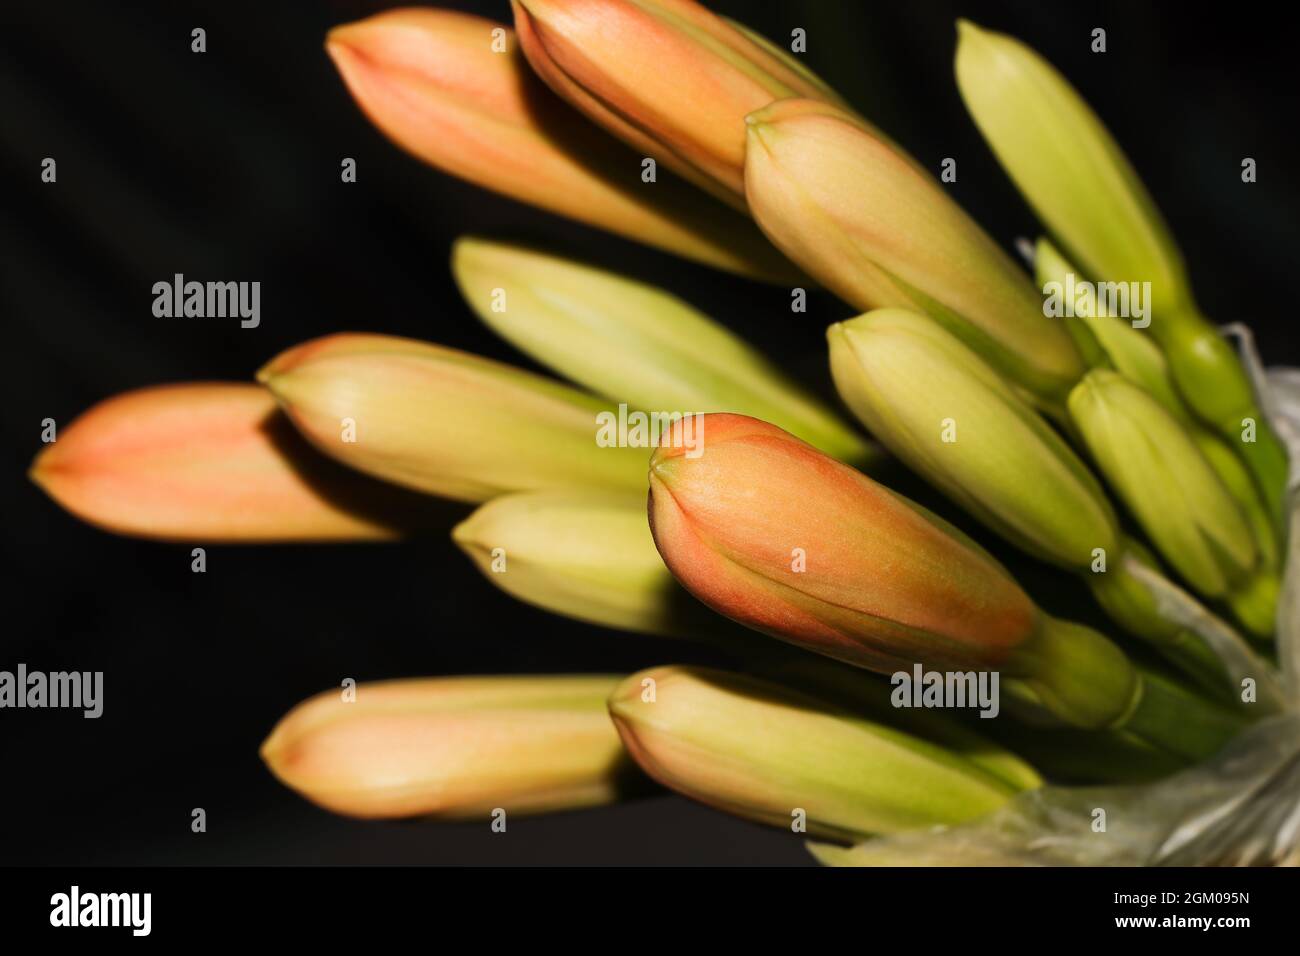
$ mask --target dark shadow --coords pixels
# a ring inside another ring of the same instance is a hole
[[[276,411],[268,415],[261,428],[276,450],[293,469],[317,494],[337,507],[405,535],[447,531],[466,516],[474,506],[413,491],[364,475],[330,459],[310,445],[283,413]]]

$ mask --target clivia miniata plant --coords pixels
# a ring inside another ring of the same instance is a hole
[[[350,816],[472,818],[581,808],[616,800],[645,777],[724,811],[810,835],[817,859],[833,864],[1276,864],[1300,860],[1300,638],[1289,546],[1296,510],[1287,466],[1300,418],[1300,384],[1286,371],[1265,375],[1243,328],[1233,341],[1199,311],[1181,254],[1146,189],[1100,120],[1053,66],[1015,39],[959,22],[955,80],[976,125],[1045,228],[1020,263],[949,197],[945,185],[781,47],[689,0],[513,0],[514,27],[439,9],[399,9],[332,30],[325,46],[361,110],[396,144],[439,170],[515,199],[732,274],[792,288],[824,287],[847,305],[828,333],[828,367],[844,409],[831,408],[736,334],[669,292],[547,252],[470,236],[456,242],[450,269],[470,308],[501,337],[557,374],[555,379],[434,344],[375,334],[334,333],[272,356],[249,383],[177,384],[114,396],[84,413],[35,459],[31,476],[71,514],[120,534],[183,542],[373,541],[415,531],[412,491],[473,506],[450,536],[491,582],[517,600],[613,629],[720,643],[744,663],[736,672],[670,664],[630,675],[472,676],[396,680],[318,696],[291,709],[265,741],[261,756],[280,781],[326,809]],[[1050,615],[976,539],[983,536],[1072,573],[1112,625],[1101,629]],[[959,528],[875,480],[890,455],[950,499]]]

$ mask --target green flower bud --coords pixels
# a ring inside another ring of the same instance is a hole
[[[610,696],[609,709],[627,750],[647,773],[666,786],[719,809],[771,825],[789,827],[805,820],[808,833],[849,841],[873,833],[888,833],[972,819],[1000,807],[1018,788],[945,749],[781,687],[747,677],[696,667],[659,667],[628,677]]]
[[[1070,413],[1095,459],[1165,559],[1196,589],[1207,596],[1248,602],[1239,612],[1245,624],[1255,630],[1272,616],[1268,570],[1260,567],[1260,556],[1245,516],[1185,428],[1143,389],[1108,370],[1093,370],[1069,396]]]
[[[1236,501],[1249,522],[1266,564],[1273,568],[1278,560],[1276,536],[1268,510],[1247,468],[1225,441],[1199,423],[1185,404],[1174,381],[1164,354],[1147,333],[1136,328],[1129,322],[1109,314],[1093,296],[1086,304],[1086,313],[1068,321],[1071,328],[1084,327],[1101,352],[1103,365],[1108,364],[1144,389],[1187,428],[1189,434]],[[1039,239],[1035,251],[1036,278],[1045,288],[1053,282],[1065,285],[1070,275],[1078,274],[1048,239]]]
[[[1184,312],[1193,303],[1182,257],[1145,188],[1109,132],[1065,78],[1037,53],[1016,39],[960,20],[955,72],[960,93],[978,128],[1007,172],[1036,213],[1090,277],[1119,281],[1151,281],[1158,313]]]
[[[1108,613],[1128,631],[1155,644],[1187,672],[1222,691],[1225,677],[1212,652],[1200,640],[1165,620],[1142,584],[1130,577],[1125,557],[1134,544],[1123,534],[1105,492],[1084,463],[1047,423],[973,352],[927,317],[901,310],[877,310],[829,329],[832,371],[842,397],[868,428],[908,465],[990,529],[1028,553],[1079,574]]]
[[[647,523],[645,496],[573,490],[554,490],[503,495],[482,506],[452,531],[453,538],[493,584],[520,600],[572,618],[619,629],[675,637],[702,618],[712,618],[678,586],[659,555]]]
[[[1083,462],[1029,404],[973,351],[928,317],[901,309],[881,309],[830,327],[828,334],[833,377],[841,396],[866,427],[898,457],[988,527],[1027,552],[1071,570],[1088,571],[1098,548],[1118,557],[1120,538],[1116,517],[1101,487]]]
[[[1232,348],[1197,310],[1181,254],[1148,193],[1111,134],[1063,76],[1034,51],[1013,38],[960,21],[955,73],[961,94],[978,127],[1010,177],[1071,258],[1097,281],[1149,283],[1150,331],[1163,348],[1182,397],[1201,418],[1234,446],[1248,465],[1276,521],[1282,513],[1287,472],[1287,454],[1260,411],[1252,386]],[[1242,431],[1249,419],[1257,433],[1252,441],[1242,441]]]
[[[454,245],[452,270],[467,302],[492,329],[538,361],[589,389],[640,410],[694,412],[732,411],[775,423],[840,459],[863,465],[876,455],[874,447],[842,421],[838,415],[785,376],[757,350],[677,297],[651,286],[615,274],[517,246],[464,237]]]
[[[288,349],[259,371],[258,378],[273,394],[300,432],[323,452],[362,472],[430,494],[477,503],[508,491],[577,487],[635,490],[644,488],[649,449],[622,445],[604,447],[597,441],[601,415],[607,412],[606,404],[583,392],[520,369],[452,349],[391,336],[364,334],[335,334]]]

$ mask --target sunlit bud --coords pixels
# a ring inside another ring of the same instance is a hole
[[[994,531],[1030,553],[1072,570],[1088,570],[1098,548],[1117,556],[1120,538],[1116,516],[1096,478],[1062,439],[1025,400],[974,352],[928,317],[901,309],[883,309],[831,326],[828,332],[832,373],[841,397],[870,431],[911,468]]]
[[[283,717],[261,747],[261,757],[280,781],[324,809],[349,816],[375,818],[427,815],[444,818],[486,818],[499,808],[509,815],[602,805],[616,800],[631,768],[606,710],[606,698],[621,679],[610,676],[507,676],[418,679],[359,684],[352,699],[338,690],[325,692],[300,704]]]
[[[1044,315],[1041,299],[1031,281],[927,173],[853,117],[833,107],[806,100],[786,100],[748,116],[749,145],[746,157],[746,188],[752,212],[763,229],[786,254],[843,299],[861,310],[904,305],[928,313],[969,345],[1002,374],[1056,408],[1085,369],[1082,358],[1063,324]]]
[[[796,273],[745,217],[703,197],[688,184],[668,175],[649,185],[642,182],[636,155],[583,119],[551,93],[526,65],[513,30],[489,20],[449,10],[396,9],[331,30],[325,45],[346,84],[365,114],[396,144],[430,165],[480,186],[582,222],[718,268],[777,282]]]
[[[1196,589],[1207,596],[1247,602],[1238,612],[1252,629],[1267,619],[1266,633],[1270,632],[1275,591],[1257,577],[1272,578],[1272,573],[1259,567],[1259,553],[1242,512],[1183,426],[1146,392],[1117,373],[1100,369],[1091,372],[1070,395],[1070,414],[1101,469],[1166,560]]]
[[[404,530],[428,525],[433,516],[423,498],[342,469],[310,448],[276,410],[274,398],[255,385],[239,383],[163,385],[132,391],[101,402],[63,428],[34,460],[29,476],[59,504],[82,519],[112,532],[141,537],[199,542],[245,542],[367,540],[398,537]]]
[[[683,592],[658,555],[647,524],[645,495],[559,490],[506,494],[483,505],[453,531],[454,539],[491,582],[520,600],[572,618],[619,629],[668,636],[686,636],[709,619],[722,622]]]
[[[1252,386],[1232,348],[1197,310],[1180,253],[1154,203],[1113,137],[1063,76],[1034,51],[1013,38],[960,21],[955,74],[966,105],[1001,164],[1071,259],[1095,282],[1150,283],[1150,333],[1161,344],[1182,397],[1193,410],[1236,448],[1249,467],[1275,518],[1281,514],[1287,470],[1286,453],[1259,410]],[[1243,418],[1256,420],[1258,433],[1254,442],[1240,442]]]
[[[777,99],[799,96],[839,103],[839,98],[805,67],[751,32],[743,30],[691,0],[512,0],[520,42],[531,66],[559,95],[644,155],[655,157],[703,187],[743,207],[744,115]]]
[[[715,610],[753,629],[858,666],[889,674],[919,661],[937,669],[998,669],[1007,677],[1030,683],[1045,705],[1064,720],[1084,726],[1106,726],[1125,717],[1139,692],[1134,672],[1121,651],[1094,631],[1045,616],[998,563],[957,531],[887,489],[770,424],[735,415],[707,415],[703,453],[691,459],[672,434],[652,457],[650,517],[655,541],[670,570],[685,587]]]
[[[646,411],[737,412],[773,422],[839,458],[862,464],[873,459],[877,450],[842,421],[839,416],[780,372],[770,361],[731,332],[671,294],[615,274],[517,246],[476,239],[460,239],[453,252],[453,272],[467,301],[487,324],[525,352],[570,379],[609,398]],[[503,292],[507,307],[495,308]]]
[[[302,433],[324,452],[359,470],[420,491],[466,501],[481,501],[507,491],[578,486],[643,490],[648,448],[597,444],[598,418],[608,404],[564,385],[506,365],[443,347],[397,337],[365,334],[339,334],[314,340],[284,352],[257,373]]]
[[[1013,786],[943,748],[770,683],[730,673],[695,667],[659,667],[630,676],[613,692],[608,707],[628,751],[644,771],[664,785],[719,809],[767,824],[790,828],[802,810],[808,834],[845,840],[972,819],[998,808],[1017,792]],[[648,685],[654,688],[652,700],[644,691]]]

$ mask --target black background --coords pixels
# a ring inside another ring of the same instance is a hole
[[[243,379],[287,345],[335,330],[406,334],[530,365],[478,324],[449,281],[449,242],[464,232],[531,241],[617,267],[670,288],[777,354],[793,373],[826,389],[823,328],[848,312],[831,298],[813,298],[808,315],[790,316],[787,291],[747,284],[522,207],[429,170],[388,143],[355,108],[321,46],[327,28],[384,8],[383,2],[282,2],[4,4],[0,19],[0,308],[4,323],[0,410],[3,417],[4,619],[0,668],[105,670],[105,716],[93,722],[63,711],[0,711],[0,863],[808,863],[800,841],[662,794],[602,810],[513,821],[503,837],[481,824],[359,823],[325,815],[276,783],[257,758],[258,743],[292,704],[341,680],[458,673],[618,671],[709,655],[674,643],[612,633],[545,615],[499,594],[441,534],[397,546],[209,548],[207,574],[191,574],[189,549],[106,536],[66,515],[24,478],[46,416],[64,424],[99,399],[145,384],[197,379]],[[810,3],[713,3],[780,42],[796,25],[808,30],[808,63],[933,170],[948,155],[959,160],[954,195],[1003,243],[1036,234],[1032,219],[963,112],[950,71],[957,14],[1019,35],[1059,65],[1116,132],[1182,241],[1203,307],[1214,318],[1252,322],[1270,362],[1296,364],[1292,284],[1300,230],[1296,169],[1294,26],[1275,9],[1243,4],[980,2]],[[262,281],[262,326],[244,331],[235,321],[153,318],[151,285],[174,275]],[[1073,583],[1009,557],[1009,563],[1049,610],[1077,602]],[[446,4],[507,20],[506,1]],[[1258,159],[1259,183],[1240,183],[1241,157]],[[1088,52],[1092,27],[1108,29],[1108,53]],[[358,159],[358,183],[339,182],[343,156]],[[43,157],[58,159],[57,184],[39,182]],[[190,833],[191,808],[206,808],[208,833]],[[190,29],[206,28],[208,52],[190,53]]]

